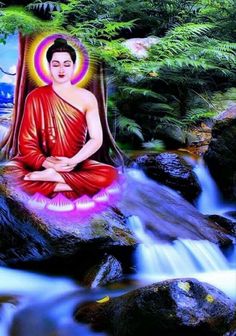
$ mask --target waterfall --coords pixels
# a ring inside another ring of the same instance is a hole
[[[207,166],[202,158],[199,158],[195,165],[193,170],[197,176],[199,182],[202,189],[200,196],[196,199],[195,205],[200,212],[204,214],[214,214],[223,215],[226,217],[230,217],[225,214],[228,211],[236,211],[236,205],[227,203],[224,199],[216,183],[212,177]]]
[[[172,242],[166,242],[158,241],[149,235],[138,216],[129,216],[129,222],[130,228],[135,234],[140,243],[137,248],[135,254],[135,262],[137,270],[136,278],[142,281],[146,279],[147,282],[155,282],[175,278],[192,277],[201,281],[205,281],[217,287],[226,293],[232,299],[236,300],[236,286],[235,282],[236,272],[236,266],[226,258],[218,246],[206,240],[177,239]],[[229,259],[234,258],[236,252],[235,250],[230,254]],[[225,280],[227,277],[227,283]]]
[[[143,220],[144,216],[141,214],[129,216],[129,226],[139,242],[135,254],[136,273],[135,278],[141,281],[145,278],[147,282],[155,282],[173,278],[193,277],[201,281],[205,281],[219,288],[236,301],[236,286],[235,282],[236,272],[236,266],[235,262],[236,250],[233,246],[231,252],[226,257],[218,246],[205,239],[189,239],[175,238],[172,242],[159,239],[150,232],[149,228]],[[204,213],[217,213],[231,210],[236,208],[223,203],[221,195],[207,168],[202,160],[198,160],[194,170],[198,177],[202,188],[202,192],[197,203],[199,207],[198,210]],[[148,178],[143,173],[131,171],[130,175],[148,183]],[[152,192],[155,196],[159,191],[159,185],[152,184]],[[141,209],[148,216],[149,209]],[[159,222],[157,217],[156,222]],[[227,283],[224,279],[227,278]]]

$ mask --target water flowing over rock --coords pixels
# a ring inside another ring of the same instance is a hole
[[[113,298],[102,303],[88,303],[78,307],[75,313],[75,318],[79,321],[89,323],[97,330],[108,330],[112,336],[123,336],[146,335],[154,336],[166,334],[173,336],[189,336],[206,335],[210,336],[217,335],[221,336],[224,332],[228,331],[235,317],[235,308],[234,304],[223,292],[208,284],[202,283],[195,279],[188,278],[169,280],[141,288],[137,289],[119,297]]]
[[[119,203],[119,207],[126,216],[130,216],[134,215],[139,217],[146,229],[158,239],[161,240],[169,240],[171,241],[177,238],[192,239],[206,239],[212,242],[224,244],[225,239],[227,239],[219,226],[205,219],[203,215],[198,212],[194,206],[184,199],[176,192],[168,187],[160,184],[150,179],[140,170],[133,170],[131,169],[127,176],[127,184],[121,202]]]
[[[156,154],[147,154],[140,156],[135,159],[135,163],[144,170],[147,175],[153,179],[164,184],[177,191],[185,198],[190,201],[193,201],[200,193],[201,189],[196,176],[191,165],[186,162],[181,156],[175,153],[170,153],[166,153]]]
[[[82,260],[82,251],[88,255],[93,251],[101,250],[105,253],[114,248],[124,249],[121,255],[126,256],[125,249],[129,250],[138,242],[128,225],[128,217],[134,215],[139,216],[149,231],[161,240],[173,240],[178,238],[195,239],[206,239],[216,243],[224,244],[227,239],[218,226],[205,219],[193,206],[174,191],[149,179],[144,176],[140,178],[141,171],[133,170],[126,173],[126,184],[121,198],[116,205],[96,213],[79,218],[71,216],[70,212],[60,213],[31,210],[23,205],[7,187],[3,178],[0,190],[1,205],[0,214],[1,224],[0,228],[3,239],[0,246],[0,259],[7,264],[13,264],[20,261],[41,260],[56,256],[67,256],[79,254],[78,259]]]
[[[217,182],[220,188],[226,197],[231,200],[236,200],[236,137],[236,119],[226,119],[224,120],[220,120],[216,122],[212,130],[212,139],[210,143],[207,151],[204,156],[204,158],[213,176]]]

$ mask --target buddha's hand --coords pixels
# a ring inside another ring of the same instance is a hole
[[[76,162],[72,161],[72,159],[67,157],[55,156],[56,157],[51,157],[54,163],[54,169],[59,172],[69,172],[73,170],[77,164]]]
[[[73,170],[76,165],[77,164],[72,163],[69,158],[63,157],[57,157],[49,156],[43,163],[43,167],[47,169],[48,168],[53,168],[55,171],[60,172],[69,172]]]

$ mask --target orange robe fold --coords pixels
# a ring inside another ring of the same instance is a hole
[[[51,84],[33,90],[26,98],[23,117],[19,133],[18,152],[16,156],[12,159],[15,165],[12,169],[12,176],[14,181],[27,193],[32,194],[39,192],[45,196],[52,197],[57,194],[53,191],[58,182],[26,181],[22,178],[29,172],[45,169],[42,166],[45,159],[50,156],[58,156],[73,157],[85,144],[87,132],[87,126],[85,114],[58,95],[53,89]],[[87,159],[77,165],[73,171],[64,173],[60,172],[66,183],[71,187],[73,191],[61,192],[68,197],[74,199],[85,194],[91,196],[97,193],[101,189],[110,185],[114,180],[118,178],[118,170],[113,166],[93,160]]]

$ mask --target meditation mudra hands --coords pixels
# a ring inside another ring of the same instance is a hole
[[[46,169],[45,170],[32,172],[25,175],[24,180],[34,180],[53,181],[55,177],[56,172],[69,172],[73,170],[77,164],[72,158],[56,156],[50,156],[44,161],[42,166]],[[57,182],[63,182],[61,181],[57,180],[59,181]]]
[[[60,172],[69,172],[73,170],[77,164],[77,162],[74,162],[72,158],[57,156],[50,156],[44,161],[43,166],[43,167],[48,168],[53,168],[55,171]]]

